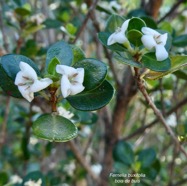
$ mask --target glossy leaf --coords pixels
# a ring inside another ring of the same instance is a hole
[[[52,114],[45,114],[40,117],[34,122],[32,127],[33,129],[33,133],[39,138],[53,142],[53,141],[58,142],[63,142],[68,141],[76,137],[77,135],[77,127],[69,120],[61,116],[56,115]]]
[[[182,35],[178,36],[173,39],[173,45],[177,47],[183,47],[187,46],[187,34]]]
[[[131,166],[131,165],[134,161],[134,153],[130,144],[126,142],[122,141],[119,141],[115,146],[113,152],[113,156],[115,160],[116,161],[124,163],[126,165]]]
[[[91,90],[94,89],[100,85],[104,80],[106,76],[107,72],[107,67],[104,63],[100,61],[95,59],[87,58],[88,59],[83,59],[83,60],[76,63],[74,65],[75,68],[84,68],[85,72],[83,85],[85,86],[85,91]]]
[[[114,93],[114,90],[110,83],[106,81],[104,81],[100,86],[93,90],[89,91],[84,91],[79,94],[75,95],[76,96],[71,96],[67,98],[68,102],[75,108],[79,110],[88,111],[96,110],[101,108],[108,104],[112,98]]]
[[[80,61],[84,59],[85,59],[85,54],[84,53],[78,46],[74,45],[70,45],[71,48],[73,53],[73,60],[72,64],[76,64],[75,63]]]
[[[145,168],[151,166],[154,162],[156,159],[156,154],[154,149],[152,148],[147,148],[149,149],[145,149],[139,152],[138,155],[138,161],[142,162],[141,163],[141,167]]]
[[[8,173],[7,173],[3,171],[1,171],[0,174],[0,185],[2,185],[2,186],[7,184],[9,179]]]
[[[162,78],[162,77],[172,73],[180,69],[182,69],[187,66],[187,56],[173,56],[169,59],[171,59],[171,67],[168,71],[164,72],[155,72],[151,71],[147,74],[146,74],[145,78],[151,79],[155,79],[153,80],[157,79]]]
[[[48,66],[47,72],[52,75],[57,75],[56,69],[56,65],[60,64],[59,60],[55,57],[56,58],[53,58],[50,62]]]
[[[46,66],[47,68],[49,64],[52,59],[56,57],[59,60],[60,64],[70,66],[72,62],[73,58],[73,55],[71,47],[65,42],[63,41],[59,41],[61,42],[58,42],[54,44],[49,48],[47,52],[46,62]]]
[[[20,70],[19,65],[19,64],[21,61],[25,62],[31,66],[36,72],[39,76],[39,70],[35,63],[30,59],[26,57],[21,55],[9,54],[1,57],[0,64],[0,85],[5,92],[9,95],[15,97],[21,98],[22,97],[17,87],[14,83],[16,75]]]
[[[42,183],[41,182],[41,186],[45,186],[46,184],[45,178],[41,172],[39,171],[33,171],[35,172],[31,172],[27,174],[24,178],[21,186],[25,186],[25,183],[29,181],[30,180],[36,182],[40,179],[41,179]]]
[[[161,61],[157,61],[156,57],[154,52],[149,53],[145,54],[142,58],[142,62],[144,66],[145,67],[153,71],[160,72],[166,71],[170,69],[171,67],[171,62],[169,58],[165,59],[167,60]]]
[[[151,17],[147,16],[141,16],[143,17],[139,17],[146,23],[146,26],[153,29],[157,29],[157,24],[156,23]]]
[[[118,54],[115,54],[114,58],[119,62],[120,62],[124,64],[139,68],[143,67],[142,66],[142,64],[137,62],[132,59],[127,58],[122,56]]]
[[[107,41],[109,37],[111,34],[112,33],[106,32],[100,32],[98,35],[98,37],[101,43],[106,47],[111,50],[116,51],[125,51],[126,50],[124,46],[120,44],[116,43],[112,45],[107,45]]]
[[[26,16],[31,14],[31,5],[27,3],[25,4],[21,7],[16,8],[15,11],[18,15],[22,16]]]
[[[140,46],[143,45],[141,39],[142,35],[143,35],[140,31],[133,29],[127,32],[127,37],[130,42],[131,43],[136,46]]]
[[[146,27],[146,26],[145,22],[141,19],[137,17],[132,18],[129,22],[129,24],[127,29],[128,31],[133,30],[137,30],[141,32],[142,27]]]
[[[125,20],[124,18],[118,15],[114,15],[116,14],[112,15],[111,15],[107,21],[105,29],[105,33],[106,32],[112,33],[115,32],[117,28],[121,27]]]

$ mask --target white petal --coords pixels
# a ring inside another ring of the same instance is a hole
[[[72,84],[71,87],[71,95],[74,95],[79,93],[83,91],[85,87],[80,83],[76,83],[78,84]]]
[[[157,40],[157,43],[161,43],[158,45],[162,44],[161,45],[165,46],[165,45],[167,41],[167,37],[168,37],[167,33],[160,35]]]
[[[47,87],[54,82],[49,78],[43,78],[45,79],[36,80],[30,87],[30,91],[33,92],[37,92],[41,90],[46,88]]]
[[[71,76],[76,73],[76,69],[72,67],[64,65],[57,65],[56,68],[56,72],[63,75]]]
[[[77,74],[74,78],[73,81],[80,82],[78,83],[83,83],[84,79],[84,68],[77,68],[76,71],[77,69]]]
[[[38,79],[37,78],[37,75],[35,71],[31,66],[24,62],[20,62],[19,66],[23,74],[23,76],[30,78],[34,80]]]
[[[67,76],[65,75],[63,75],[61,79],[61,91],[64,98],[65,98],[70,95],[71,91],[70,87],[71,89],[71,85]]]
[[[149,35],[156,36],[160,35],[160,33],[148,27],[144,27],[140,30],[146,35]]]
[[[30,102],[34,99],[34,93],[32,92],[30,92],[30,88],[27,86],[18,86],[18,88],[23,97]]]
[[[124,34],[126,30],[127,30],[130,19],[128,19],[122,24],[121,29]]]
[[[158,61],[162,61],[168,58],[168,53],[163,45],[158,45],[155,47],[156,51],[156,57]]]
[[[157,45],[157,44],[154,38],[152,37],[154,36],[148,35],[143,35],[141,38],[141,40],[143,44],[146,48],[150,50]]]
[[[125,37],[125,33],[119,32],[118,33],[114,33],[109,37],[107,41],[107,45],[111,45],[115,43],[121,43],[122,44],[126,42],[127,40],[126,35]]]
[[[23,77],[23,74],[21,70],[20,72],[18,72],[16,76],[15,80],[14,84],[15,82],[15,85],[24,84],[25,80]]]

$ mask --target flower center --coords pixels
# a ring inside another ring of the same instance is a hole
[[[77,73],[76,73],[71,76],[69,78],[70,83],[73,84],[77,83],[77,80],[76,82],[75,77],[79,74]]]
[[[160,36],[162,35],[154,35],[154,38],[157,44],[161,44],[163,42],[160,40]]]
[[[34,82],[35,81],[31,78],[24,76],[22,76],[25,81],[23,83],[19,83],[18,86],[26,86],[27,84],[28,87],[26,89],[30,87],[30,84],[31,86]]]
[[[115,32],[115,33],[119,33],[121,30],[120,26],[119,28],[118,26]]]

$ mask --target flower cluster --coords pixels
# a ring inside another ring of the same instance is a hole
[[[143,35],[141,38],[141,40],[145,48],[150,51],[150,50],[154,50],[155,52],[156,57],[157,61],[162,61],[168,58],[168,53],[165,47],[167,40],[168,36],[167,33],[163,34],[161,34],[158,32],[148,27],[143,27],[141,30],[143,34]],[[122,24],[121,28],[117,28],[116,32],[110,35],[107,41],[107,45],[111,45],[115,43],[119,43],[124,45],[127,46],[129,42],[126,36],[126,31],[128,27],[130,19],[128,19]]]
[[[15,80],[15,85],[17,85],[20,92],[24,98],[30,102],[34,99],[34,93],[42,90],[46,88],[54,82],[49,78],[39,79],[37,75],[35,70],[28,64],[24,62],[20,62],[19,66],[20,70],[17,74]],[[79,93],[83,91],[84,90],[84,86],[82,85],[84,80],[84,70],[83,68],[79,68],[75,69],[75,68],[63,65],[57,65],[56,68],[57,73],[61,74],[62,75],[61,80],[61,88],[62,96],[65,98],[69,96],[70,95],[74,95]]]

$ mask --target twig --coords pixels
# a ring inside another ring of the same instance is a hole
[[[185,2],[187,0],[177,0],[177,1],[172,7],[169,12],[165,14],[162,18],[159,18],[161,19],[156,22],[158,23],[162,22],[165,18],[169,17],[178,7],[181,3]]]
[[[90,165],[88,164],[82,155],[82,153],[81,155],[75,144],[73,141],[69,141],[68,143],[75,156],[78,161],[85,169],[91,177],[92,179],[98,183],[99,181],[99,179],[94,173],[91,169]]]
[[[148,124],[142,127],[141,127],[131,134],[127,136],[120,140],[128,140],[139,134],[143,133],[146,129],[150,128],[156,124],[156,123],[160,120],[156,118],[155,120]],[[166,116],[168,116],[174,112],[187,103],[187,98],[185,98],[181,101],[175,106],[167,112],[166,111]]]
[[[134,68],[135,72],[135,76],[137,81],[137,84],[139,89],[150,106],[154,112],[157,117],[160,121],[166,130],[167,132],[172,138],[180,150],[186,157],[187,159],[187,153],[176,137],[172,130],[167,124],[163,116],[159,110],[157,108],[148,94],[142,81],[140,78],[140,74],[139,73],[138,68]]]
[[[78,39],[79,38],[87,23],[91,15],[91,13],[95,8],[97,4],[98,0],[95,0],[89,9],[85,19],[84,20],[81,27],[78,32],[76,36],[76,37],[72,43],[75,44]]]
[[[5,141],[6,137],[6,128],[9,114],[10,110],[10,106],[11,98],[9,95],[6,99],[6,107],[4,115],[4,119],[3,119],[1,131],[0,142],[0,149],[2,147]]]

